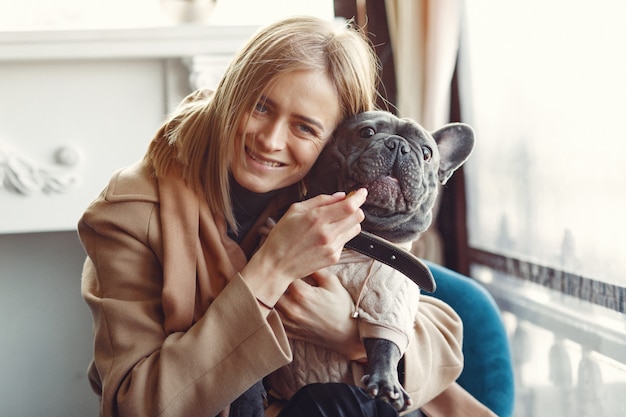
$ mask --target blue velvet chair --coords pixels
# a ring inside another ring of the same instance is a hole
[[[457,381],[461,386],[500,417],[512,417],[514,409],[514,383],[513,367],[507,335],[497,306],[493,298],[479,282],[439,265],[427,261],[438,286],[433,294],[428,294],[444,301],[458,313],[464,324],[464,369]]]

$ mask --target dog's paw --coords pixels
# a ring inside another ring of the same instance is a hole
[[[390,377],[384,377],[373,375],[364,375],[362,382],[364,383],[366,392],[375,398],[388,402],[399,412],[406,410],[412,403],[411,398],[396,378]]]

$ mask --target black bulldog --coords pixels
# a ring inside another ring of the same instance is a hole
[[[363,187],[368,189],[368,197],[362,208],[366,215],[361,229],[390,242],[388,246],[409,244],[428,228],[432,220],[432,211],[439,189],[468,158],[474,146],[474,133],[470,126],[460,123],[449,124],[431,133],[411,119],[402,119],[383,111],[371,111],[358,114],[345,120],[337,129],[331,142],[327,144],[310,173],[307,184],[309,197],[321,194],[332,194],[338,191],[350,192]],[[406,284],[394,286],[388,282],[410,281],[401,274],[394,274],[393,263],[367,268],[345,265],[331,267],[351,294],[357,307],[361,304],[360,319],[371,322],[380,321],[384,327],[395,327],[398,323],[385,323],[383,314],[368,315],[368,296],[361,298],[364,289],[377,294],[369,298],[375,306],[386,305],[394,309],[413,309],[406,315],[415,314],[419,287]],[[288,399],[300,386],[315,382],[340,382],[355,383],[349,365],[339,363],[349,361],[328,350],[317,353],[316,348],[299,341],[291,341],[294,361],[267,378],[273,389]],[[362,336],[367,354],[367,371],[361,382],[369,394],[390,403],[399,411],[405,410],[410,404],[409,396],[402,386],[398,373],[403,351],[397,344],[385,338]],[[238,416],[263,416],[263,408],[260,399],[263,388],[259,383],[232,404],[231,415]],[[379,302],[376,297],[393,297],[393,302]],[[316,380],[301,378],[295,375],[315,375]],[[367,269],[367,276],[359,276],[360,269]],[[330,370],[326,377],[321,370],[326,367]],[[343,377],[341,381],[331,380],[339,374]],[[402,316],[390,310],[388,316]]]

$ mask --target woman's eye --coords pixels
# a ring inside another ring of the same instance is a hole
[[[424,161],[428,162],[432,157],[432,150],[431,148],[427,146],[424,146],[423,145],[422,150]]]
[[[373,137],[375,134],[376,133],[374,129],[370,127],[365,127],[360,130],[360,137],[365,139]]]
[[[304,133],[310,134],[314,134],[315,133],[314,130],[307,125],[304,125],[302,124],[298,126],[299,130]]]
[[[266,105],[262,102],[258,102],[255,106],[255,111],[259,113],[263,113],[267,112],[268,109]]]

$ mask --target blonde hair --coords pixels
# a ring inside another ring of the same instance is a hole
[[[243,48],[231,63],[213,95],[198,93],[190,100],[182,105],[164,122],[150,146],[147,157],[151,161],[157,176],[172,175],[181,175],[188,185],[206,196],[209,206],[215,212],[223,212],[231,227],[236,230],[229,192],[229,170],[234,156],[234,144],[238,126],[242,118],[253,109],[268,86],[283,74],[295,71],[324,71],[334,85],[342,113],[342,118],[364,111],[372,110],[375,106],[376,92],[378,77],[378,60],[366,38],[349,22],[342,25],[312,17],[293,17],[272,24],[259,31]]]

